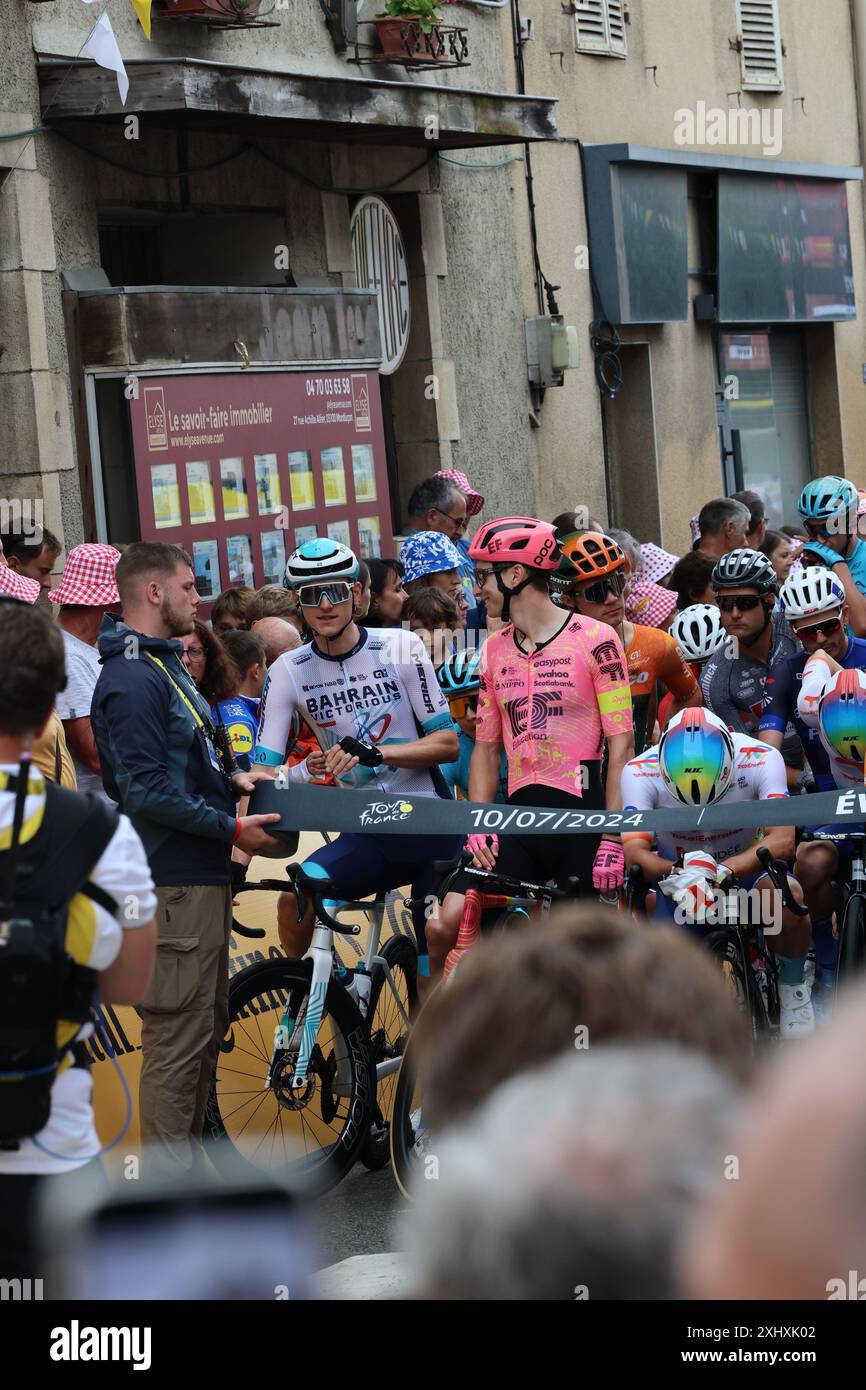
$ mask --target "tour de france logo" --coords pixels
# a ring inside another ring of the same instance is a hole
[[[410,802],[403,800],[390,802],[369,802],[360,815],[360,824],[364,825],[383,824],[404,821],[414,812],[414,805]]]

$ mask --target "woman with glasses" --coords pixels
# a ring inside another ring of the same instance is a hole
[[[183,646],[182,663],[200,692],[212,707],[235,696],[240,688],[241,674],[229,655],[220,637],[202,622],[195,620],[194,631],[181,639]]]
[[[574,576],[562,588],[560,599],[562,605],[613,628],[622,643],[627,659],[634,723],[635,751],[638,756],[651,741],[657,714],[657,688],[660,683],[673,697],[669,717],[673,718],[686,707],[702,704],[699,687],[676,642],[664,630],[633,623],[626,617],[625,602],[629,584],[629,572],[625,553],[611,537],[594,531],[563,538],[560,544]]]

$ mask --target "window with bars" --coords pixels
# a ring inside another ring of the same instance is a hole
[[[627,5],[624,0],[574,0],[575,42],[577,51],[623,58],[627,57],[626,26]]]
[[[736,0],[736,13],[738,37],[740,42],[741,74],[742,85],[745,90],[766,91],[781,91],[784,85],[782,43],[781,39],[778,0]]]

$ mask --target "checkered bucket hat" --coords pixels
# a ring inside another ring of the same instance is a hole
[[[0,562],[0,597],[10,598],[33,605],[39,597],[41,588],[40,583],[16,572],[4,562]]]
[[[115,578],[115,571],[121,553],[108,544],[83,544],[76,547],[68,554],[60,586],[49,593],[49,598],[58,605],[105,606],[118,602],[119,596]]]

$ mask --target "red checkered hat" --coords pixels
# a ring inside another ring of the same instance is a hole
[[[677,594],[641,577],[632,583],[626,599],[626,615],[631,622],[644,626],[662,628],[666,626],[676,608]]]
[[[11,568],[4,561],[0,563],[0,596],[10,597],[33,605],[40,595],[41,587],[40,583],[20,574]]]
[[[461,470],[439,470],[434,476],[443,478],[450,482],[466,497],[467,505],[467,515],[471,517],[478,514],[484,506],[484,497],[472,488],[467,476]]]
[[[59,605],[106,606],[120,601],[115,578],[115,571],[121,553],[108,544],[83,544],[74,548],[68,555],[60,586],[49,593],[49,598]]]

